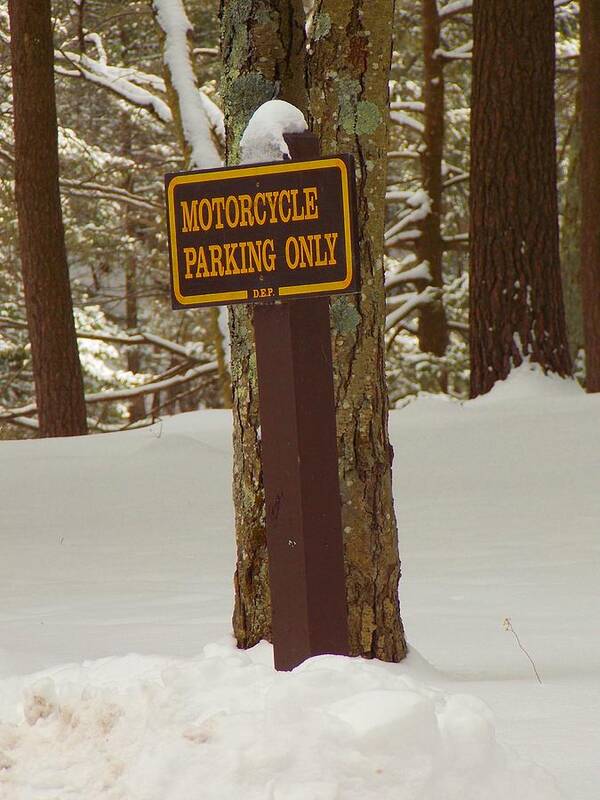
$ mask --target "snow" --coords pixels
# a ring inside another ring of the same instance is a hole
[[[380,797],[409,798],[467,800],[485,795],[490,800],[503,800],[511,787],[519,789],[522,800],[551,800],[559,797],[549,775],[510,756],[496,743],[490,711],[480,701],[465,695],[448,695],[428,688],[407,675],[407,668],[388,670],[381,665],[330,656],[314,658],[290,674],[276,674],[270,666],[271,649],[262,644],[249,653],[235,651],[229,643],[207,645],[201,655],[185,660],[132,657],[107,659],[90,665],[64,667],[23,686],[14,681],[5,694],[19,704],[19,714],[8,712],[9,721],[0,726],[1,781],[14,798],[50,798],[59,789],[74,797],[146,798],[150,800],[189,800],[202,787],[202,798],[297,798],[301,800],[335,800],[340,797],[364,800]]]
[[[228,320],[228,312],[226,306],[220,306],[218,309],[218,324],[222,339],[222,343],[225,361],[229,365],[231,361],[231,349],[230,334]]]
[[[281,160],[290,155],[288,148],[283,137],[284,133],[300,133],[306,131],[308,127],[302,112],[293,105],[281,100],[272,100],[264,103],[254,112],[245,130],[240,142],[240,148],[241,162],[247,164]]]
[[[544,376],[525,364],[488,395],[463,404],[436,397],[424,397],[391,415],[390,426],[395,452],[395,487],[403,563],[401,602],[412,652],[400,666],[323,655],[288,674],[273,672],[271,647],[264,643],[245,653],[234,648],[230,635],[234,554],[231,484],[231,412],[207,411],[167,418],[148,429],[86,438],[0,442],[1,505],[0,530],[0,797],[4,800],[178,800],[246,797],[269,800],[501,800],[597,799],[599,771],[600,731],[599,543],[600,397],[587,396],[572,382]],[[537,682],[529,661],[502,623],[507,617],[536,665],[543,684]]]
[[[222,162],[212,137],[211,127],[219,126],[219,120],[215,119],[216,106],[200,94],[189,57],[188,36],[191,27],[181,0],[153,0],[157,20],[165,35],[164,60],[169,70],[172,82],[178,97],[184,135],[191,148],[192,166],[199,169],[207,169],[221,166]]]

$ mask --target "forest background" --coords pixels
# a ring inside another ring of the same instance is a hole
[[[177,99],[164,72],[165,35],[149,2],[117,3],[100,0],[53,2],[56,78],[62,205],[76,325],[90,431],[112,431],[150,423],[166,413],[229,405],[227,309],[171,312],[162,175],[190,167],[192,152],[178,134]],[[435,4],[406,0],[396,3],[391,74],[387,185],[385,198],[386,372],[391,407],[402,405],[423,391],[465,399],[469,392],[469,138],[472,30],[470,3],[462,0],[431,11]],[[6,2],[0,5],[0,437],[13,438],[36,435],[35,394],[17,239],[8,16]],[[579,54],[578,3],[561,1],[555,4],[556,44],[556,119],[563,295],[576,378],[585,383],[579,262],[580,186]],[[187,4],[189,50],[214,149],[224,158],[225,138],[220,90],[222,83],[218,3],[205,0]],[[423,187],[430,171],[432,125],[442,149],[439,215],[441,236],[431,238],[432,196]],[[435,95],[424,90],[433,63],[438,72]],[[309,15],[310,26],[325,24]]]

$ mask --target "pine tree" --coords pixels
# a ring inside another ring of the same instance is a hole
[[[560,275],[556,181],[554,102],[555,58],[553,0],[475,0],[473,4],[473,58],[470,226],[471,270],[470,308],[471,396],[483,394],[528,357],[547,370],[563,375],[570,375],[571,365],[566,335]]]
[[[588,392],[600,392],[600,163],[599,142],[600,120],[600,3],[596,0],[581,0],[581,17],[580,21],[581,39],[581,129],[582,138],[581,159],[582,226],[581,231],[581,265],[586,363],[586,387]]]
[[[39,419],[40,436],[63,436],[87,433],[86,411],[73,315],[58,182],[59,176],[56,107],[53,69],[54,57],[50,0],[9,0],[14,113],[15,190],[19,224],[19,243]]]
[[[440,19],[437,7],[437,0],[422,0],[422,30],[424,61],[424,82],[423,86],[424,120],[423,147],[420,154],[423,188],[429,197],[429,211],[419,225],[421,234],[416,241],[416,251],[419,262],[427,262],[431,276],[431,285],[441,288],[443,284],[442,264],[443,256],[443,241],[441,231],[442,200],[443,186],[442,168],[444,139],[444,64],[438,53],[440,46]],[[443,304],[439,301],[425,304],[420,312],[418,333],[420,350],[442,357],[448,344],[448,331]]]
[[[568,155],[568,169],[563,186],[560,246],[562,285],[568,339],[571,358],[575,362],[579,352],[584,346],[583,323],[583,306],[581,280],[581,125],[580,94],[578,91],[566,150]]]

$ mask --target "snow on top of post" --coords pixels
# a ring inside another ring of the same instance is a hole
[[[169,69],[172,81],[178,97],[184,136],[191,149],[192,166],[196,168],[211,168],[221,166],[222,162],[212,137],[211,125],[197,85],[193,69],[190,61],[187,35],[191,27],[181,0],[153,0],[158,22],[165,35],[164,61]]]
[[[240,142],[241,163],[252,163],[283,160],[289,153],[288,147],[283,137],[285,133],[300,133],[306,131],[308,127],[304,116],[300,110],[290,103],[280,100],[271,100],[262,104],[254,113],[248,123]]]

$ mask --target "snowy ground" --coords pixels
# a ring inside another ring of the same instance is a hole
[[[520,371],[486,398],[463,405],[426,398],[392,415],[396,496],[404,574],[401,586],[403,617],[413,652],[402,666],[327,657],[313,660],[289,675],[273,673],[270,648],[264,644],[247,654],[234,650],[229,636],[234,555],[230,495],[230,421],[226,412],[206,412],[170,418],[148,430],[74,440],[0,443],[0,793],[2,800],[223,800],[242,798],[266,800],[497,800],[551,800],[555,797],[598,800],[600,785],[600,397],[587,397],[571,384]],[[543,678],[540,686],[512,633],[502,628],[508,617]]]

